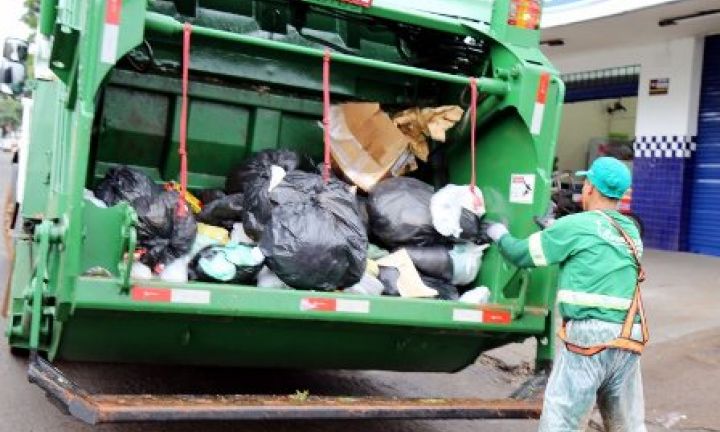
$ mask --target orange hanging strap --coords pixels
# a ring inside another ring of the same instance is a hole
[[[471,95],[470,108],[471,138],[471,171],[470,190],[473,196],[473,204],[476,210],[479,210],[483,205],[482,200],[477,192],[476,165],[476,134],[477,112],[477,101],[478,97],[477,82],[476,78],[472,77],[470,79],[470,87]]]
[[[180,132],[178,153],[180,158],[180,195],[176,211],[178,216],[185,216],[187,211],[186,199],[187,187],[187,174],[188,170],[187,161],[187,132],[188,110],[188,88],[189,74],[190,52],[190,38],[192,30],[191,24],[186,22],[183,27],[182,68],[182,94],[180,124]]]
[[[325,183],[329,182],[331,163],[330,136],[330,119],[329,121],[330,112],[330,50],[326,48],[324,52],[323,61],[323,118],[324,140],[324,154],[323,179]]]

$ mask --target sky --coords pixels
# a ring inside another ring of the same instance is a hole
[[[29,29],[20,20],[25,10],[23,4],[23,0],[0,0],[0,42],[3,41],[7,37],[15,37],[26,38],[29,33]]]

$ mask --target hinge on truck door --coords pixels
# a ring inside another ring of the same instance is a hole
[[[121,283],[121,293],[128,293],[130,288],[130,278],[134,259],[134,255],[137,243],[137,233],[135,228],[138,222],[136,213],[130,205],[125,205],[125,213],[121,229],[121,249],[119,266],[119,271]]]
[[[29,290],[26,294],[26,301],[29,305],[29,349],[36,352],[39,348],[41,335],[45,328],[45,333],[49,332],[47,326],[43,325],[45,306],[48,293],[48,287],[51,276],[48,267],[51,245],[62,242],[64,231],[63,227],[59,226],[48,220],[45,220],[35,227],[34,237],[33,242],[38,245],[38,249],[37,256],[33,264],[33,273],[31,278]]]

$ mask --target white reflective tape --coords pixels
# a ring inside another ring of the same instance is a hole
[[[369,313],[370,309],[370,302],[366,300],[357,300],[337,299],[336,304],[336,311],[339,312],[364,313]]]
[[[599,294],[580,292],[563,289],[558,291],[557,298],[559,302],[572,305],[588,307],[594,307],[621,310],[626,310],[630,307],[632,300],[630,299]]]
[[[463,309],[453,309],[453,321],[468,322],[483,322],[483,310]]]
[[[546,257],[544,253],[542,245],[541,232],[536,232],[529,237],[528,241],[529,247],[529,251],[533,262],[535,266],[540,267],[546,266],[548,265]]]
[[[171,303],[196,304],[209,304],[211,296],[210,295],[210,291],[204,290],[173,289],[171,291]]]
[[[100,58],[102,63],[110,64],[114,64],[116,60],[119,34],[119,26],[114,24],[105,23],[103,32]]]
[[[539,135],[541,131],[543,123],[544,116],[545,104],[536,102],[534,108],[531,123],[531,133],[534,135]]]

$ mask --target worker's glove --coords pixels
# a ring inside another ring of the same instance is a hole
[[[503,236],[509,232],[506,226],[502,223],[485,220],[481,223],[481,229],[487,238],[487,243],[492,242],[498,242]]]

